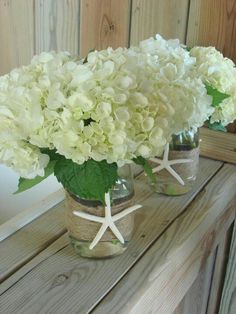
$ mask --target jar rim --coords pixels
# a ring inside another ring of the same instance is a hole
[[[72,193],[68,191],[66,192],[76,201],[83,205],[90,207],[96,207],[104,205],[99,201],[97,200],[92,200],[80,198],[79,196]],[[134,195],[134,191],[132,191],[129,195],[119,198],[113,199],[112,201],[113,205],[118,205],[131,199]]]

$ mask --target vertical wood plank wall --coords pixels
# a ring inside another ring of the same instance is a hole
[[[170,38],[179,38],[181,42],[185,43],[188,18],[189,0],[132,0],[131,20],[130,39],[130,44],[136,45],[141,40],[152,36],[157,33],[161,34],[163,37]]]
[[[19,0],[0,0],[0,75],[6,73],[10,70],[18,66],[23,64],[27,64],[30,60],[34,53],[34,10],[33,1],[29,0],[17,1]]]
[[[37,54],[43,51],[57,50],[55,51],[65,50],[69,51],[74,54],[78,54],[79,44],[79,1],[69,0],[34,0],[35,6],[34,5],[35,27],[34,39],[35,43],[35,53]],[[18,0],[12,0],[15,1],[20,1]]]
[[[114,48],[121,46],[129,46],[129,34],[130,10],[131,0],[80,0],[81,5],[80,26],[80,55],[85,56],[90,50],[95,48],[99,50],[111,46]]]
[[[74,54],[84,56],[92,49],[103,49],[110,45],[115,48],[119,46],[129,46],[158,33],[167,38],[178,38],[189,46],[197,45],[210,45],[215,46],[236,63],[236,0],[0,0],[0,75],[5,74],[15,67],[29,63],[32,56],[42,51],[59,50],[66,50]],[[230,127],[230,132],[236,132],[236,123]]]

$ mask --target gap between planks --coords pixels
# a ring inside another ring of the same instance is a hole
[[[0,296],[11,287],[15,284],[30,271],[34,269],[37,265],[44,261],[51,256],[55,254],[59,251],[64,248],[68,245],[68,237],[67,233],[65,233],[59,238],[36,256],[34,257],[27,263],[18,270],[14,275],[15,276],[11,276],[2,283],[0,287]]]

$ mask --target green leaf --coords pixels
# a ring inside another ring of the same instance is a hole
[[[88,55],[87,55],[83,62],[83,64],[87,63],[88,61]],[[88,54],[95,51],[95,48],[94,48],[88,51],[90,52]]]
[[[227,132],[227,129],[219,122],[210,123],[209,120],[207,124],[209,128],[210,129],[216,131]]]
[[[55,149],[50,150],[49,148],[40,148],[41,153],[43,154],[47,154],[50,158],[50,160],[58,160],[62,158],[66,158],[55,151],[57,150]]]
[[[212,96],[213,100],[212,101],[212,106],[214,107],[218,107],[223,100],[229,97],[230,97],[230,95],[223,93],[222,93],[218,90],[215,88],[214,88],[210,85],[206,83],[205,84],[205,85],[207,92],[208,95]]]
[[[45,169],[45,175],[43,176],[36,176],[36,177],[32,179],[20,178],[18,183],[18,187],[17,191],[12,194],[17,194],[24,191],[29,189],[35,185],[36,185],[45,179],[54,172],[54,168],[56,161],[50,161]]]
[[[155,183],[156,181],[156,176],[153,174],[152,169],[147,160],[141,156],[138,157],[133,159],[133,161],[137,164],[142,166],[147,175],[151,180],[151,181]]]
[[[95,121],[91,118],[87,118],[89,119],[85,119],[84,122],[84,126],[87,126],[91,124],[91,122],[93,122]]]
[[[186,45],[185,50],[188,50],[186,51],[190,52],[192,48],[187,46]]]
[[[64,188],[70,192],[82,198],[87,199],[94,200],[98,200],[105,204],[105,198],[104,200],[105,193],[109,191],[114,185],[118,177],[117,171],[117,167],[116,163],[108,164],[105,160],[98,162],[91,159],[85,162],[81,165],[75,163],[71,160],[67,159],[59,159],[56,164],[54,172],[59,182],[61,182]]]

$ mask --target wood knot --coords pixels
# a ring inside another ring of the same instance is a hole
[[[114,32],[115,30],[115,24],[111,21],[109,19],[107,15],[104,15],[102,23],[102,28],[105,35],[109,35],[107,34]]]
[[[115,30],[115,26],[114,23],[111,22],[111,24],[109,26],[110,31],[114,31]]]
[[[69,276],[66,274],[61,274],[59,275],[54,279],[50,288],[55,288],[57,286],[63,285],[66,280],[68,280]]]

